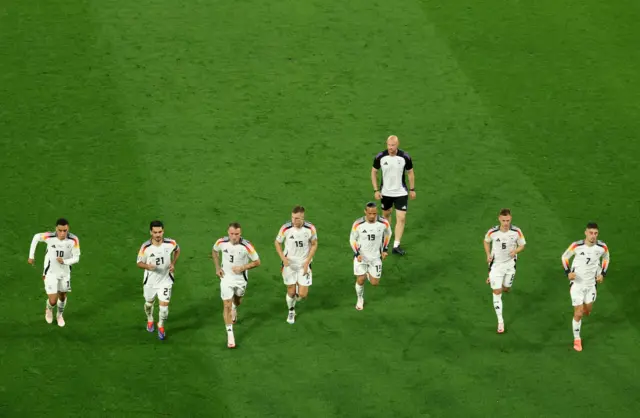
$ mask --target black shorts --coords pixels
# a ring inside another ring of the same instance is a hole
[[[407,195],[403,196],[395,197],[382,196],[381,201],[381,206],[384,211],[390,210],[393,206],[397,210],[403,211],[407,211],[408,205],[408,196]]]

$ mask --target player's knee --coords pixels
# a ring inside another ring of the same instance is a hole
[[[511,288],[509,287],[503,287],[502,290],[502,292],[509,293]]]
[[[502,294],[502,289],[493,289],[493,293],[494,295],[498,295]]]
[[[370,282],[371,285],[374,286],[378,286],[379,284],[379,279],[371,279]]]

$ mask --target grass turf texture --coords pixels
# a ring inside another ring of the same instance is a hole
[[[631,416],[637,410],[638,282],[634,281],[633,234],[638,228],[638,68],[637,25],[640,9],[636,2],[516,2],[359,1],[203,2],[51,1],[3,2],[0,17],[0,134],[5,266],[2,319],[0,325],[0,413],[4,416],[100,416],[359,417],[468,416],[564,417],[577,410],[584,416]],[[387,260],[380,289],[366,289],[367,309],[356,313],[348,231],[372,195],[368,178],[372,158],[393,132],[416,163],[418,200],[411,202],[404,244],[409,255]],[[593,316],[583,322],[584,353],[571,352],[571,306],[558,257],[570,242],[581,237],[586,220],[597,220],[612,253],[612,269],[600,291]],[[43,322],[44,296],[37,269],[25,264],[31,234],[50,229],[57,216],[67,216],[82,245],[82,260],[75,270],[64,330]],[[164,342],[145,332],[140,272],[134,259],[152,218],[164,219],[167,233],[183,247]],[[253,273],[236,330],[238,350],[226,350],[219,293],[209,255],[212,244],[233,220],[239,220],[264,261]],[[304,204],[319,233],[320,247],[314,265],[314,284],[294,326],[286,324],[285,291],[272,241],[296,203]],[[510,206],[529,243],[520,261],[514,292],[503,299],[507,334],[497,336],[480,240],[501,206]]]

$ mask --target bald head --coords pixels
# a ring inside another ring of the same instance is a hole
[[[389,136],[386,142],[387,148],[389,155],[396,155],[397,153],[398,148],[399,144],[399,140],[397,136],[393,135]]]

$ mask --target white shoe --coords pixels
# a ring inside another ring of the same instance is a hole
[[[295,322],[295,311],[291,310],[288,314],[287,321],[289,324],[294,324]]]
[[[65,326],[65,322],[63,316],[61,315],[57,315],[57,323],[59,327],[63,327]]]
[[[497,329],[497,333],[501,334],[504,333],[504,323],[500,322],[499,321]]]
[[[53,321],[53,315],[52,310],[46,309],[45,312],[45,319],[47,323],[51,324]]]
[[[228,332],[228,345],[227,343],[228,348],[235,348],[235,341],[234,334],[230,332]]]
[[[364,299],[358,298],[355,308],[358,310],[363,310],[364,308]]]

